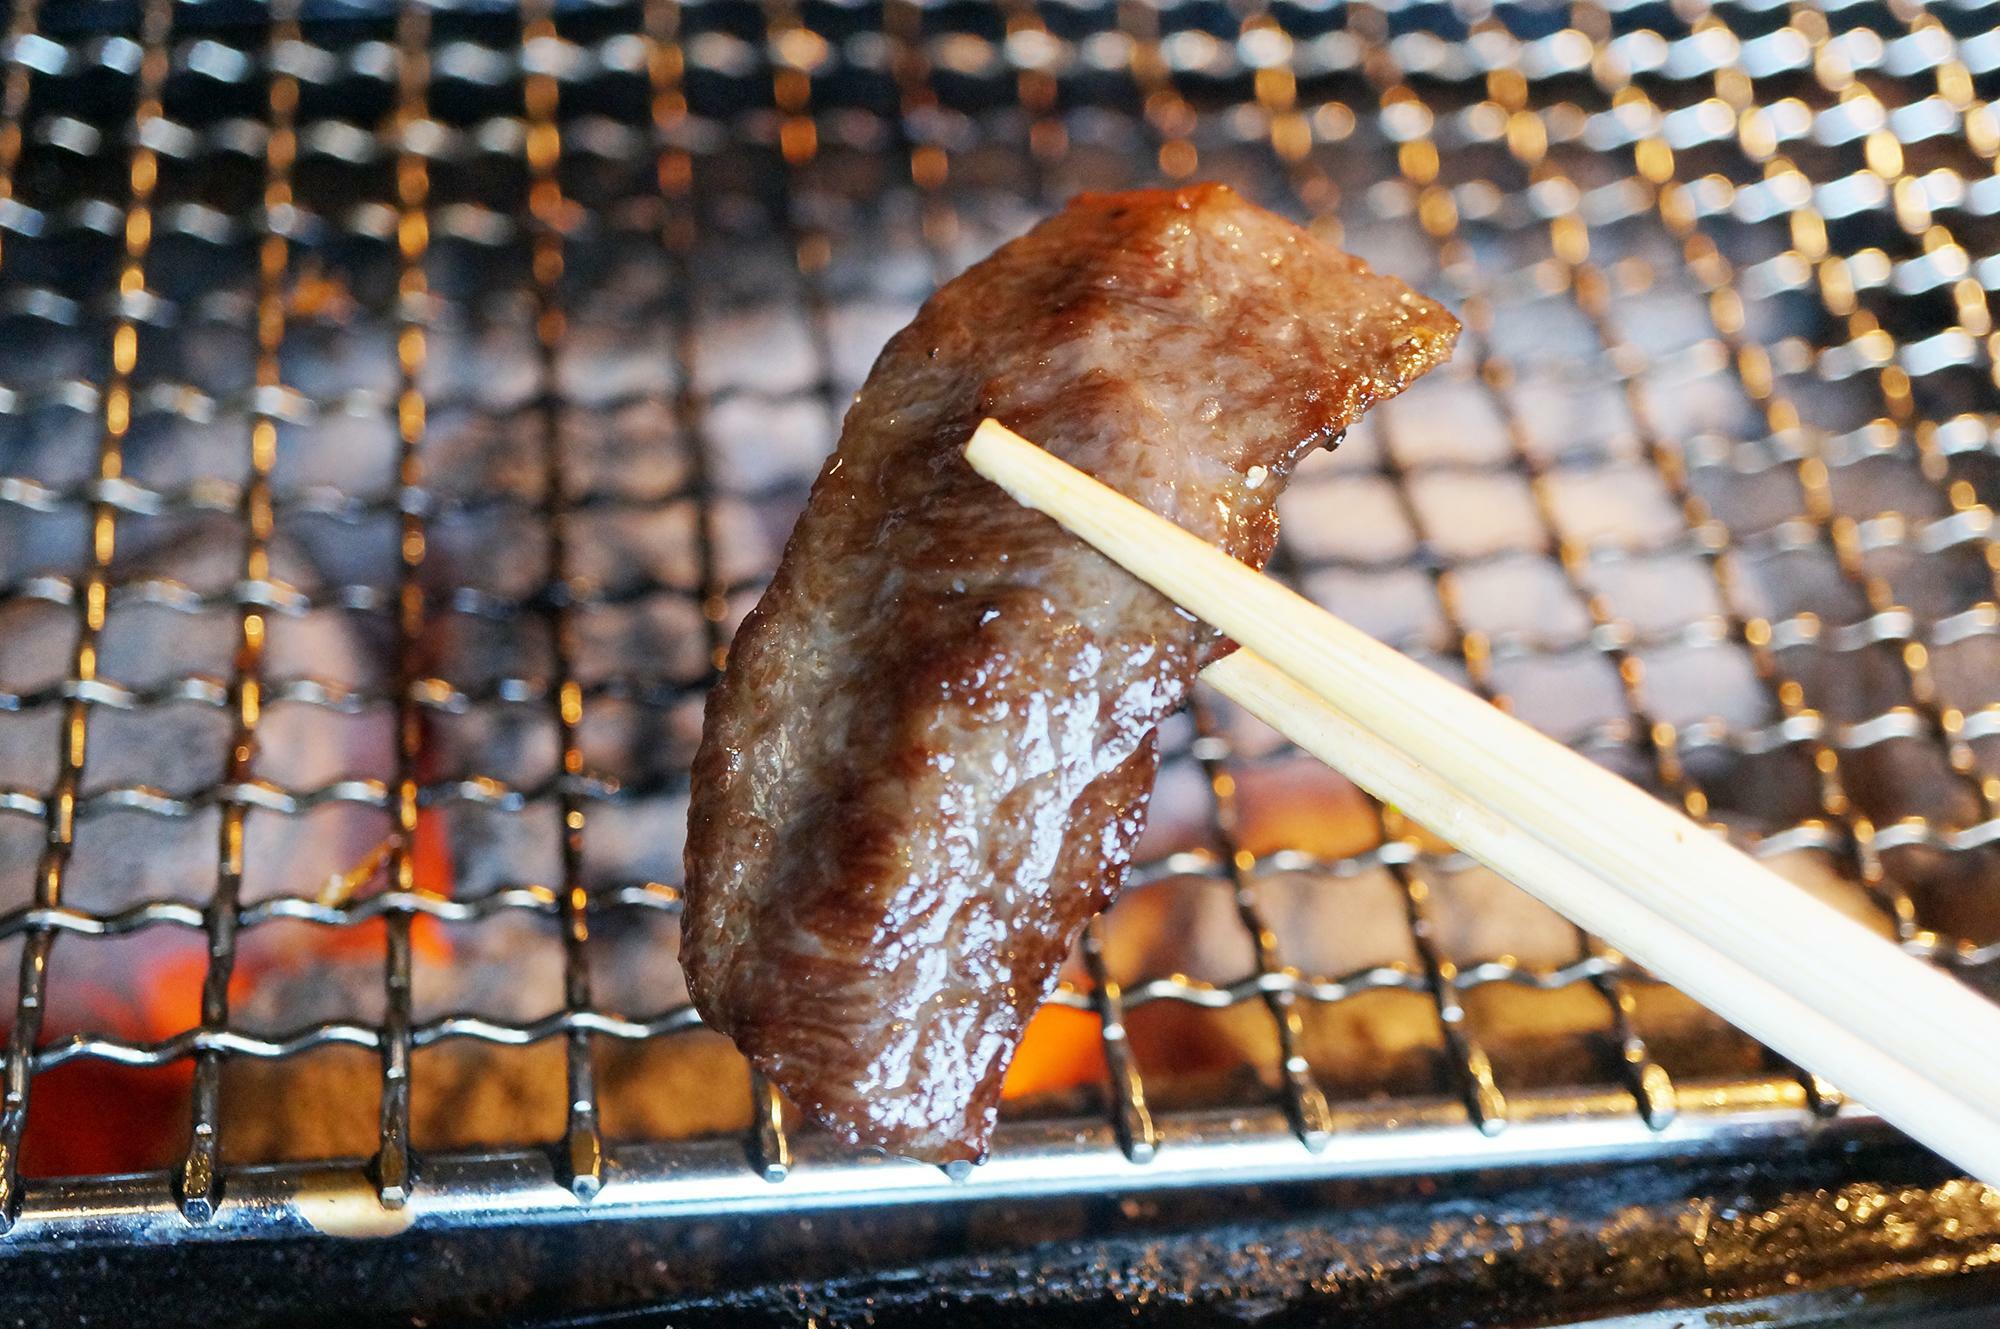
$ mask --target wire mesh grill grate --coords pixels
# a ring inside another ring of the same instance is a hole
[[[0,940],[18,960],[0,1125],[0,1211],[35,1232],[254,1233],[301,1211],[296,1164],[347,1158],[386,1212],[453,1221],[538,1210],[877,1203],[942,1193],[925,1170],[841,1157],[715,1048],[675,1073],[676,1049],[703,1045],[670,962],[685,778],[703,690],[763,580],[869,359],[930,288],[1077,189],[1219,177],[1448,301],[1468,323],[1458,362],[1307,467],[1288,496],[1277,571],[1326,604],[1612,766],[1975,983],[2000,959],[2000,566],[1993,528],[2000,122],[1991,6],[1722,4],[842,3],[228,4],[150,1],[11,10],[0,106]],[[1217,698],[1171,723],[1148,862],[1072,963],[993,1161],[965,1185],[1014,1194],[1697,1149],[1861,1115],[1409,825],[1306,764]],[[63,1076],[94,1066],[166,1073],[172,1154],[136,1182],[29,1160]],[[337,1097],[367,1111],[357,1132],[305,1129]]]

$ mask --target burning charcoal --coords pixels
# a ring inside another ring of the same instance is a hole
[[[616,886],[650,882],[673,884],[681,882],[688,802],[685,790],[640,796],[596,806],[590,812],[585,831],[583,870],[585,881],[594,891]]]
[[[643,699],[658,699],[705,682],[709,669],[707,630],[693,597],[661,594],[626,603],[597,603],[578,609],[570,619],[576,635],[576,653],[572,665],[578,680],[598,693],[612,688]]]
[[[1525,479],[1505,472],[1436,469],[1417,473],[1409,482],[1410,495],[1427,538],[1442,555],[1454,560],[1471,560],[1511,551],[1542,551],[1547,540]]]
[[[5,473],[54,488],[73,489],[90,482],[98,468],[97,445],[103,424],[95,408],[95,391],[88,385],[92,356],[78,337],[0,336],[0,376],[16,394],[0,412],[0,457]],[[55,513],[0,503],[0,551],[16,543],[33,519],[67,511],[73,517],[88,517],[80,507],[60,508]],[[0,326],[12,330],[19,326],[0,318]]]
[[[680,501],[654,508],[595,511],[574,516],[569,526],[574,537],[567,572],[581,587],[614,595],[656,585],[694,593],[702,584],[700,515],[692,502]]]
[[[76,846],[65,884],[65,903],[96,911],[126,908],[145,898],[199,899],[214,887],[218,867],[212,792],[225,773],[231,716],[220,704],[237,647],[237,613],[231,601],[243,558],[240,527],[225,517],[202,517],[161,532],[141,532],[113,570],[113,605],[99,643],[99,677],[116,696],[93,709]],[[273,548],[274,609],[264,673],[270,684],[253,774],[275,786],[267,796],[283,799],[349,776],[381,776],[388,767],[391,733],[382,720],[342,715],[287,693],[362,687],[377,675],[342,614],[304,608],[318,581],[298,552],[280,540]],[[37,700],[0,718],[0,784],[45,792],[54,781],[61,702],[57,694],[74,646],[74,610],[27,599],[0,605],[0,687]],[[251,818],[264,822],[263,891],[311,892],[368,853],[370,839],[350,825],[259,810]],[[0,903],[12,908],[27,902],[41,841],[41,823],[9,814],[0,841]]]
[[[834,433],[823,403],[810,397],[797,397],[774,401],[746,396],[733,396],[716,403],[705,418],[716,456],[710,471],[717,486],[733,492],[752,493],[787,485],[805,486],[811,482],[833,447]]]
[[[70,568],[83,564],[89,557],[90,522],[87,510],[81,504],[67,504],[47,513],[0,504],[0,586],[13,593],[37,577],[64,576]]]
[[[474,923],[448,926],[427,915],[412,919],[412,1003],[418,1021],[465,1013],[508,1023],[529,1023],[559,1010],[562,1000],[562,955],[553,918],[509,909]],[[371,921],[341,927],[271,924],[243,944],[240,962],[243,972],[237,1018],[244,1027],[269,1032],[292,1030],[311,1023],[348,1019],[379,1020],[383,1001],[385,951],[381,923]]]
[[[555,1136],[564,1120],[566,1073],[563,1041],[554,1037],[524,1048],[500,1047],[468,1037],[428,1045],[415,1055],[412,1085],[412,1133],[420,1148],[537,1144]],[[562,965],[552,919],[508,913],[447,931],[425,917],[413,923],[414,1014],[420,1022],[463,1013],[515,1024],[531,1023],[561,1007]],[[374,1120],[340,1118],[320,1110],[324,1102],[373,1101],[381,1071],[377,1059],[321,1054],[278,1062],[236,1059],[227,1066],[225,1137],[232,1156],[248,1160],[365,1154],[374,1148]],[[664,1140],[737,1129],[749,1120],[748,1079],[742,1059],[718,1036],[696,1032],[638,1046],[608,1038],[594,1040],[607,1131]],[[383,973],[379,931],[355,947],[347,934],[314,927],[288,936],[282,949],[245,955],[253,974],[240,1018],[248,1027],[287,1031],[318,1020],[379,1019]],[[687,994],[677,966],[678,925],[671,915],[625,912],[610,915],[591,943],[597,1001],[603,1006],[648,1018],[684,1004]]]
[[[765,396],[803,392],[814,387],[813,367],[817,359],[804,313],[784,301],[705,311],[696,323],[701,354],[694,366],[695,383],[704,391],[712,393],[725,389],[752,390]]]
[[[588,788],[586,874],[594,884],[679,879],[678,844],[685,817],[685,770],[699,736],[699,687],[707,677],[710,636],[696,605],[707,575],[736,583],[760,578],[776,559],[776,539],[742,502],[714,499],[704,528],[692,501],[585,507],[571,514],[568,529],[571,582],[583,602],[571,611],[574,653],[567,666],[587,692],[579,736]],[[561,755],[551,694],[560,677],[548,618],[532,606],[548,581],[545,525],[529,512],[459,512],[435,522],[426,575],[442,591],[470,584],[519,606],[486,613],[456,612],[437,615],[426,643],[426,668],[466,697],[464,706],[433,718],[426,757],[439,780],[498,782],[504,805],[457,803],[447,811],[458,891],[475,895],[502,885],[560,882],[553,792]],[[476,491],[478,467],[491,466],[501,482],[524,473],[511,446],[504,449],[473,448],[453,455],[450,484]],[[632,479],[606,450],[604,479]],[[705,569],[703,538],[712,539],[713,570]],[[510,794],[544,794],[524,808]]]
[[[412,1141],[422,1150],[447,1151],[497,1146],[536,1147],[557,1139],[564,1125],[568,1093],[565,1043],[554,1037],[525,1047],[499,1047],[462,1038],[420,1048],[412,1059]],[[223,1142],[231,1162],[369,1158],[378,1146],[376,1103],[381,1077],[380,1061],[372,1055],[334,1049],[281,1062],[234,1060],[225,1067]],[[725,1039],[702,1030],[640,1044],[597,1039],[597,1088],[605,1132],[614,1139],[671,1140],[741,1131],[751,1118],[746,1065]]]
[[[527,405],[540,379],[540,346],[535,336],[533,305],[525,291],[511,291],[504,297],[487,297],[476,321],[450,302],[440,306],[445,316],[431,324],[422,386],[434,404],[466,406],[490,412],[509,413]],[[474,290],[484,289],[485,278],[470,277]]]
[[[677,419],[669,400],[647,397],[596,410],[579,407],[559,413],[557,442],[562,452],[565,493],[574,501],[610,496],[626,499],[655,499],[684,489],[689,471],[686,449],[677,438]],[[532,408],[498,413],[452,408],[438,411],[424,450],[427,489],[445,506],[488,503],[504,498],[526,508],[547,503],[547,418]]]
[[[273,924],[245,938],[238,961],[237,1024],[253,1031],[280,1035],[322,1022],[382,1023],[386,1003],[384,924],[369,922],[342,928]],[[561,955],[548,920],[504,913],[472,927],[448,930],[432,917],[411,920],[411,984],[415,1019],[464,1014],[520,1025],[546,1015],[561,1003]],[[331,1115],[322,1104],[370,1101],[380,1076],[379,1060],[321,1055],[278,1062],[236,1059],[226,1068],[225,1132],[232,1154],[248,1159],[365,1153],[372,1145],[374,1122],[357,1114]],[[429,1088],[439,1066],[454,1070],[453,1083],[488,1086],[484,1106],[468,1118],[462,1095],[413,1094],[414,1127],[425,1142],[526,1142],[539,1133],[527,1123],[547,1118],[533,1109],[560,1102],[563,1083],[560,1053],[545,1067],[529,1066],[486,1045],[455,1041],[427,1054],[416,1079]]]
[[[1323,571],[1305,572],[1300,579],[1306,596],[1363,630],[1402,649],[1442,650],[1449,645],[1451,635],[1432,582],[1421,570],[1408,567],[1392,567],[1382,571],[1354,571],[1336,566]],[[1455,662],[1448,659],[1430,659],[1425,662],[1451,677]]]
[[[576,300],[558,362],[558,381],[567,399],[581,406],[614,409],[616,403],[644,398],[659,402],[669,401],[680,385],[674,356],[662,352],[672,343],[668,309],[674,274],[666,253],[656,244],[641,242],[613,255],[594,245],[578,257],[600,260],[602,269],[590,273],[589,296]]]
[[[1460,367],[1451,367],[1430,392],[1400,399],[1382,418],[1365,420],[1355,433],[1380,436],[1393,461],[1410,472],[1426,467],[1505,468],[1512,455],[1512,446],[1485,388]],[[1377,548],[1370,555],[1380,561],[1396,557],[1394,548]],[[1349,445],[1345,443],[1332,454],[1336,465],[1346,461]],[[1435,478],[1454,478],[1449,470]],[[1498,521],[1490,518],[1482,524],[1496,525]],[[1476,512],[1469,519],[1480,526]]]
[[[541,415],[528,409],[497,413],[460,406],[439,407],[430,418],[428,437],[423,452],[427,488],[445,504],[509,499],[523,505],[541,504],[546,497],[545,423]]]
[[[1284,548],[1294,557],[1308,563],[1339,559],[1385,562],[1415,554],[1415,535],[1400,508],[1396,492],[1386,477],[1331,475],[1325,468],[1300,468],[1305,472],[1280,499]]]
[[[830,335],[833,370],[839,395],[843,400],[859,389],[880,350],[892,335],[909,323],[916,313],[920,299],[905,301],[875,300],[848,302],[830,314]]]
[[[684,491],[691,477],[687,446],[679,436],[679,422],[670,398],[651,396],[605,408],[601,413],[581,409],[563,414],[561,439],[566,490],[573,496],[603,494],[644,501]],[[663,358],[649,348],[647,354],[656,360]]]
[[[202,485],[241,486],[249,475],[248,425],[239,416],[218,427],[216,404],[211,401],[153,397],[154,410],[140,409],[123,449],[123,473],[137,483],[174,495],[186,494]],[[121,522],[120,544],[149,539],[139,529],[146,524],[127,519]]]

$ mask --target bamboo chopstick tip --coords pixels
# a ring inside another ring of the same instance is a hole
[[[983,475],[992,478],[989,467],[1002,461],[1008,453],[1017,451],[1026,441],[995,419],[987,417],[978,424],[963,447],[963,452],[969,463]]]
[[[962,449],[963,456],[976,472],[1005,491],[1018,504],[1036,511],[1046,511],[1045,502],[1040,499],[1032,482],[1024,482],[1024,471],[1040,462],[1062,466],[1040,447],[989,416],[977,426]]]
[[[1010,443],[1021,443],[1027,441],[996,419],[990,416],[982,419],[972,432],[965,447],[968,454],[976,449],[982,449],[994,446],[1005,446]]]

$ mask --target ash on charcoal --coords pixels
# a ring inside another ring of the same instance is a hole
[[[214,889],[217,873],[215,789],[226,772],[232,715],[223,705],[240,634],[235,603],[243,555],[242,528],[229,517],[203,516],[135,532],[111,570],[112,607],[99,640],[98,676],[120,699],[93,708],[76,842],[65,881],[65,903],[88,910],[115,911],[149,898],[202,899]],[[351,864],[383,833],[373,811],[327,807],[307,816],[276,808],[346,778],[381,778],[390,768],[393,737],[385,716],[340,713],[315,699],[375,682],[368,651],[346,614],[307,607],[320,588],[318,577],[297,550],[281,540],[272,546],[272,581],[254,593],[275,602],[264,672],[270,703],[260,725],[252,823],[261,848],[244,894],[310,893]],[[0,688],[29,699],[18,710],[0,713],[0,785],[46,793],[55,779],[64,680],[73,660],[77,611],[68,605],[20,597],[0,605]],[[0,814],[0,909],[27,903],[46,828],[38,818]],[[85,568],[73,564],[67,574],[79,585]]]

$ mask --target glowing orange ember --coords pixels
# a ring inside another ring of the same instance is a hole
[[[287,300],[289,316],[299,319],[323,318],[337,321],[344,320],[352,314],[356,303],[345,282],[338,276],[328,276],[315,263],[297,278]]]
[[[186,1058],[148,1069],[84,1057],[35,1077],[28,1128],[23,1138],[23,1168],[29,1175],[66,1175],[137,1170],[164,1165],[184,1132],[193,1065]],[[63,978],[62,957],[65,947],[98,943],[59,938],[52,954],[52,1003],[44,1033],[47,1040],[59,1041],[77,1033],[102,1033],[133,1042],[158,1042],[199,1024],[201,986],[206,972],[206,949],[190,937],[148,960],[141,990],[116,989]]]
[[[1239,808],[1238,844],[1247,852],[1259,856],[1285,849],[1333,859],[1363,853],[1379,844],[1381,836],[1373,810],[1362,792],[1342,777],[1309,758],[1297,758],[1245,769],[1236,777]]]
[[[448,840],[440,815],[431,809],[418,812],[410,849],[413,892],[449,900],[454,879]],[[286,956],[285,967],[291,971],[329,959],[385,954],[387,942],[387,920],[379,917],[350,925],[318,929],[324,935],[303,953],[293,952]],[[368,882],[380,878],[393,856],[393,842],[386,842],[320,896],[323,903],[347,905]],[[410,936],[413,958],[436,963],[449,962],[453,948],[442,922],[430,914],[417,913],[410,916]],[[240,994],[234,981],[231,990],[232,1001]]]
[[[60,1066],[35,1078],[28,1127],[23,1140],[23,1170],[36,1177],[136,1171],[166,1166],[185,1148],[194,1062],[185,1057],[157,1067],[133,1067],[85,1057]],[[91,985],[63,973],[62,954],[67,945],[142,944],[138,939],[107,943],[58,939],[51,968],[52,1003],[44,1035],[50,1041],[85,1032],[143,1044],[164,1042],[201,1025],[201,994],[210,962],[200,936],[149,943],[133,960],[138,969],[130,986]],[[336,960],[384,956],[387,942],[387,921],[380,917],[347,927],[307,927],[308,943],[269,953],[248,947],[238,953],[227,989],[231,1008],[240,1007],[263,981]],[[448,899],[454,881],[448,843],[440,815],[427,810],[418,815],[411,851],[415,890]],[[448,963],[453,948],[443,923],[426,913],[410,916],[411,949],[417,961]],[[367,875],[378,875],[384,853]]]
[[[1103,1081],[1109,1076],[1102,1049],[1100,1021],[1094,1012],[1048,1004],[1036,1013],[1003,1082],[1003,1098],[1014,1099],[1061,1091]]]

